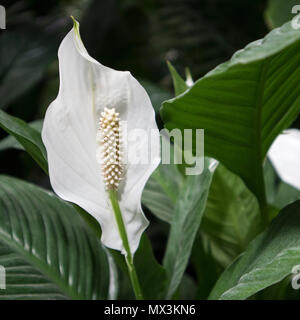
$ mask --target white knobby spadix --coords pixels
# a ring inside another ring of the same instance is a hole
[[[112,109],[104,108],[104,110],[101,114],[99,125],[99,141],[101,145],[101,153],[100,155],[103,161],[102,166],[102,172],[104,179],[106,190],[118,190],[119,185],[124,169],[124,165],[122,155],[122,144],[120,122],[119,113],[116,112],[114,108]]]
[[[82,43],[79,33],[79,25],[75,20],[73,29],[68,33],[61,43],[58,54],[59,61],[60,86],[58,95],[48,108],[45,118],[42,133],[42,138],[46,148],[48,157],[50,181],[55,192],[63,199],[77,204],[97,219],[102,229],[102,242],[107,247],[126,252],[112,209],[116,199],[122,215],[131,253],[135,252],[139,244],[140,238],[148,223],[141,209],[141,197],[143,189],[148,179],[160,162],[160,143],[158,134],[152,139],[150,147],[144,140],[136,139],[124,143],[121,123],[126,123],[128,135],[133,130],[143,130],[149,138],[154,129],[158,131],[155,119],[155,114],[149,98],[145,90],[129,72],[116,71],[101,64],[90,56]],[[136,163],[124,162],[124,154],[147,154],[150,148],[151,160],[147,163]]]

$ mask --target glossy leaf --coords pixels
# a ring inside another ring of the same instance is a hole
[[[43,143],[41,137],[40,132],[29,126],[27,123],[20,119],[9,115],[5,111],[0,110],[0,127],[15,138],[25,149],[31,156],[41,167],[46,173],[48,170],[46,151]]]
[[[149,240],[145,234],[142,237],[140,245],[136,253],[135,258],[135,264],[137,271],[141,284],[143,294],[145,299],[162,299],[163,295],[166,285],[166,273],[162,266],[158,263],[153,254],[151,244]]]
[[[298,114],[300,107],[300,92],[298,67],[300,60],[298,53],[300,46],[300,33],[292,28],[289,22],[282,27],[271,32],[263,39],[251,43],[244,49],[237,52],[231,60],[219,66],[199,80],[189,89],[179,96],[163,103],[161,114],[166,127],[170,130],[174,128],[189,129],[201,128],[205,129],[205,149],[206,155],[217,159],[229,169],[241,177],[249,188],[258,198],[263,207],[265,203],[265,195],[262,164],[269,147],[278,134],[292,123]]]
[[[239,254],[244,251],[250,241],[257,233],[260,227],[260,215],[258,202],[255,197],[248,189],[240,178],[228,170],[223,165],[219,164],[214,174],[211,185],[203,219],[200,230],[208,236],[213,246],[211,250],[216,259],[221,265],[226,266]]]
[[[212,250],[212,243],[210,239],[201,232],[200,234],[199,231],[195,240],[192,251],[191,260],[193,268],[195,271],[197,279],[197,285],[198,285],[196,297],[198,299],[207,299],[208,296],[217,280],[224,269],[218,262],[213,255]]]
[[[0,264],[6,268],[6,290],[0,290],[0,299],[104,299],[108,297],[109,271],[106,255],[101,246],[100,242],[91,230],[87,228],[82,220],[72,206],[59,199],[51,193],[17,179],[5,176],[0,176]]]
[[[201,175],[188,176],[182,188],[182,191],[178,197],[173,218],[165,255],[163,264],[167,272],[168,280],[168,289],[166,294],[166,298],[171,298],[181,281],[184,272],[188,263],[195,238],[200,225],[205,207],[215,162],[214,160],[206,159],[205,162],[205,168]]]
[[[292,204],[284,208],[274,220],[266,231],[251,242],[247,249],[231,266],[227,268],[218,281],[210,295],[210,299],[245,299],[259,291],[280,281],[290,274],[294,266],[299,264],[300,258],[300,240],[299,236],[300,230],[300,201],[297,201]]]

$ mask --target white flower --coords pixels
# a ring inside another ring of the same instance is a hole
[[[289,129],[282,134],[277,137],[273,143],[268,153],[268,155],[280,178],[285,182],[300,190],[300,130],[296,129]]]
[[[115,188],[118,193],[119,202],[128,237],[131,252],[134,253],[138,247],[140,238],[148,223],[141,209],[141,195],[146,182],[160,161],[160,150],[159,135],[155,137],[157,143],[151,144],[151,152],[152,162],[148,164],[123,164],[121,151],[122,143],[122,132],[120,132],[120,142],[117,132],[121,122],[126,121],[128,135],[132,129],[144,129],[149,137],[152,129],[158,130],[155,120],[155,114],[149,98],[145,90],[129,72],[117,71],[102,65],[90,56],[82,43],[79,33],[79,24],[74,21],[74,27],[63,40],[58,51],[59,63],[60,85],[58,96],[50,105],[46,114],[42,132],[42,138],[47,150],[50,180],[54,191],[63,199],[77,204],[97,219],[102,227],[102,241],[105,246],[125,252],[114,217],[108,195],[107,189]],[[142,154],[148,152],[149,145],[140,141],[135,141],[126,145],[126,152],[132,154],[137,153]],[[102,154],[102,165],[97,155]],[[117,163],[109,162],[116,159]]]

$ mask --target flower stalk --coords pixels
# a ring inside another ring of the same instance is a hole
[[[125,252],[125,257],[131,282],[137,300],[143,299],[137,275],[133,261],[133,257],[131,252],[126,229],[119,204],[118,197],[118,189],[123,173],[124,168],[121,150],[122,148],[122,142],[119,113],[115,112],[115,109],[104,108],[99,123],[99,136],[102,154],[102,172],[105,184],[105,187],[108,193],[118,230]]]
[[[107,192],[109,193],[109,197],[115,217],[118,228],[119,233],[126,253],[125,257],[132,286],[137,300],[143,300],[143,297],[138,278],[135,268],[133,260],[133,257],[131,253],[128,239],[126,230],[122,216],[122,213],[119,204],[116,190],[112,189],[111,189]]]

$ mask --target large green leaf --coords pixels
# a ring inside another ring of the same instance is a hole
[[[300,258],[300,201],[297,201],[292,204],[285,207],[273,221],[267,230],[252,241],[245,252],[228,268],[227,268],[218,281],[210,295],[210,299],[245,299],[259,291],[280,281],[290,274],[294,266],[299,264]]]
[[[166,295],[167,298],[171,298],[180,283],[189,260],[193,244],[202,219],[203,214],[212,177],[215,161],[207,158],[205,160],[205,168],[201,175],[188,176],[178,197],[176,204],[171,226],[166,252],[164,258],[164,266],[167,272],[168,280],[168,287]]]
[[[233,261],[236,256],[245,250],[248,244],[258,232],[260,225],[260,219],[259,206],[255,197],[248,189],[240,178],[228,170],[223,165],[219,164],[214,174],[211,185],[203,219],[200,230],[206,234],[212,243],[212,253],[222,266],[226,266]]]
[[[218,159],[229,169],[241,177],[249,188],[258,198],[261,205],[265,207],[265,195],[262,164],[269,147],[277,135],[295,119],[300,109],[300,72],[299,74],[300,57],[298,53],[300,46],[300,31],[292,29],[291,24],[287,23],[279,29],[272,30],[264,39],[251,43],[244,49],[237,52],[230,61],[222,64],[199,80],[189,89],[179,96],[163,103],[161,114],[166,127],[170,130],[175,128],[186,129],[205,128],[205,149],[206,155]]]
[[[4,129],[8,133],[14,137],[24,148],[41,167],[45,172],[48,172],[47,158],[46,151],[41,138],[40,132],[32,127],[22,120],[18,118],[11,116],[4,112],[5,111],[0,110],[0,127]]]
[[[146,235],[144,234],[141,239],[140,245],[135,255],[134,260],[137,271],[140,281],[143,294],[145,299],[162,299],[163,295],[166,285],[166,273],[162,266],[158,263],[153,254],[152,247],[150,242]]]
[[[0,176],[0,264],[6,268],[6,290],[0,290],[0,299],[104,299],[108,297],[109,270],[106,255],[102,248],[99,240],[90,229],[88,229],[73,207],[52,194],[32,185],[11,177]]]
[[[212,241],[206,237],[203,233],[198,233],[194,243],[192,251],[191,260],[197,279],[197,286],[198,284],[196,299],[207,299],[208,296],[217,280],[224,269],[218,262],[213,255],[212,250]]]

